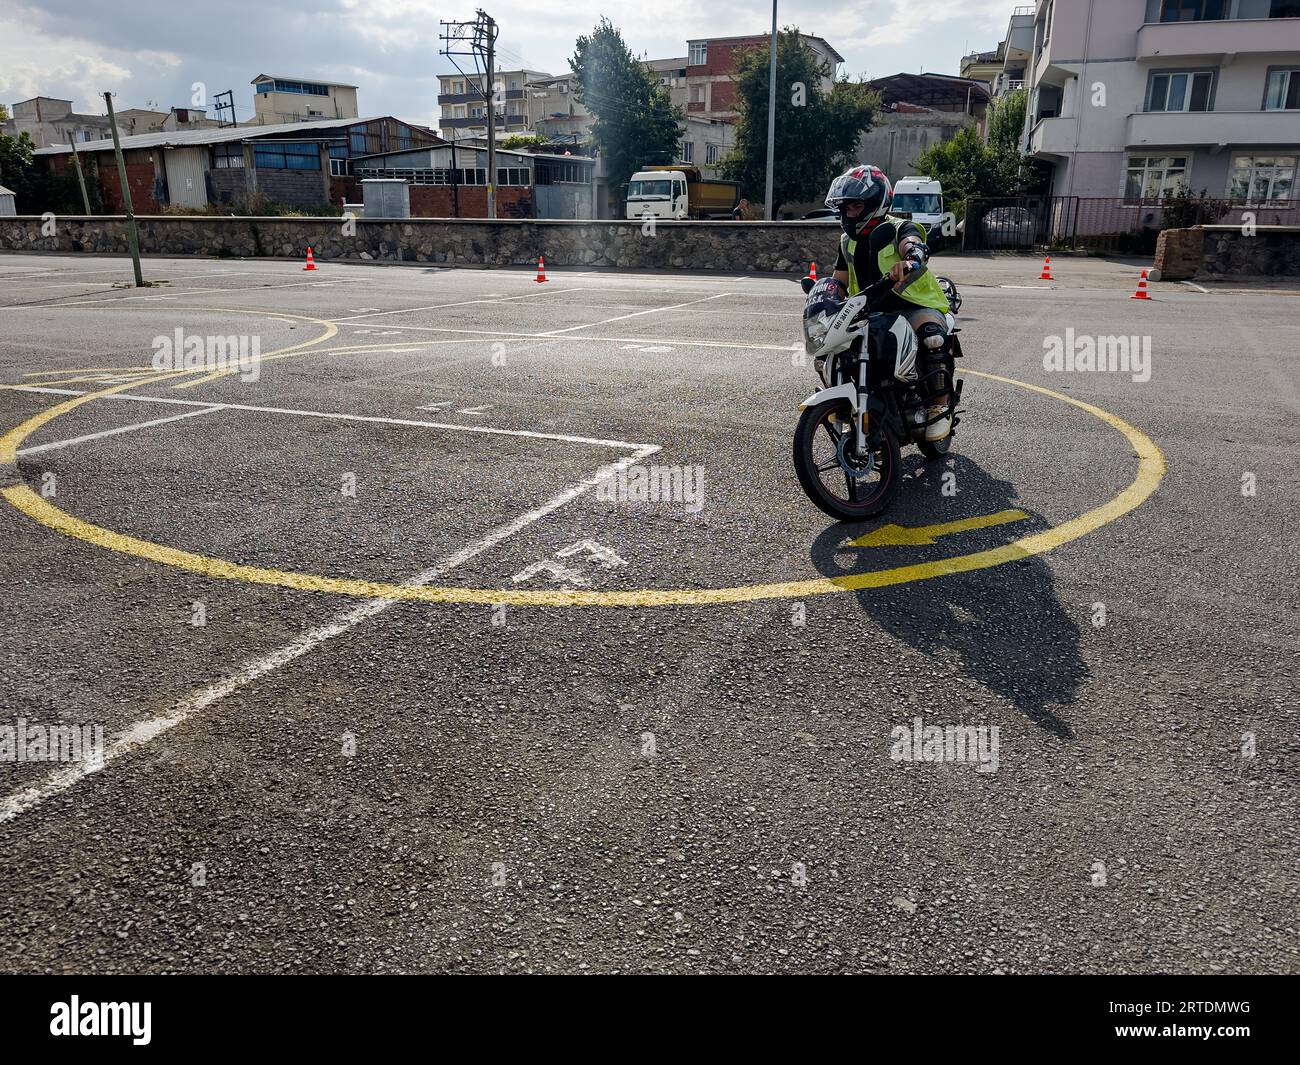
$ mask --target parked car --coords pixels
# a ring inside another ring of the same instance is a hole
[[[1041,230],[1039,219],[1026,208],[1014,206],[1003,206],[991,209],[981,218],[980,226],[984,247],[991,248],[1031,247],[1040,242]]]
[[[836,220],[838,216],[837,212],[826,208],[811,211],[801,216],[800,220]]]

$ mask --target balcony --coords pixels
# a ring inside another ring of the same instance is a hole
[[[1220,56],[1240,54],[1289,52],[1300,52],[1300,18],[1274,18],[1270,19],[1244,19],[1146,23],[1138,30],[1136,48],[1137,59],[1162,59],[1196,56]]]
[[[1065,155],[1075,151],[1074,141],[1076,121],[1073,117],[1067,118],[1054,117],[1039,119],[1029,133],[1027,151],[1031,155]]]
[[[1130,114],[1127,120],[1126,143],[1127,147],[1268,146],[1294,145],[1300,125],[1300,112],[1278,110],[1272,111],[1150,112]]]
[[[439,104],[477,103],[483,101],[483,95],[476,90],[470,92],[455,94],[439,94],[437,100]],[[500,97],[507,100],[522,99],[525,94],[523,89],[505,89]]]

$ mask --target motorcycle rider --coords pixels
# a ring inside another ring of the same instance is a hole
[[[889,215],[893,189],[885,173],[871,164],[859,164],[834,179],[825,200],[826,207],[836,210],[843,230],[833,277],[853,296],[887,274],[898,284],[928,261],[924,229],[915,222]],[[878,302],[875,309],[904,316],[918,336],[922,376],[943,366],[941,354],[948,337],[945,314],[949,311],[948,299],[933,274],[925,271],[900,290],[897,284]],[[951,431],[950,419],[946,415],[949,399],[946,391],[928,398],[928,419],[938,419],[926,427],[926,440],[943,440]]]

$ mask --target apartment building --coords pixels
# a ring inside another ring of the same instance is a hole
[[[769,48],[770,34],[745,36],[688,40],[688,55],[685,68],[687,113],[699,117],[728,122],[735,120],[735,86],[732,80],[740,54],[751,48]],[[843,58],[831,45],[822,38],[806,34],[800,34],[828,70],[820,85],[824,91],[830,91]]]
[[[260,74],[251,81],[254,87],[254,123],[260,125],[273,125],[301,121],[315,121],[354,118],[358,117],[357,86],[306,80],[299,78]]]
[[[458,73],[439,76],[439,130],[442,137],[448,139],[487,135],[488,102],[484,95],[486,77],[480,73],[464,74]],[[552,75],[542,71],[520,69],[494,72],[500,95],[496,107],[498,137],[530,131],[529,83],[552,81]]]
[[[1031,4],[1015,8],[1009,23],[1006,37],[1000,42],[996,50],[968,55],[962,58],[960,65],[961,76],[986,83],[993,100],[1025,86],[1025,71],[1033,52],[1035,9]]]
[[[1041,0],[1035,5],[1033,52],[1026,72],[1031,92],[1026,119],[1026,153],[1052,166],[1052,194],[1081,197],[1123,197],[1132,202],[1156,200],[1180,186],[1256,206],[1296,199],[1294,180],[1300,153],[1300,0]]]
[[[16,138],[26,131],[37,148],[60,144],[87,143],[112,136],[107,115],[75,113],[72,109],[73,101],[40,96],[15,103],[10,108],[10,118],[1,124],[4,132]],[[119,133],[126,132],[120,120],[118,124]]]

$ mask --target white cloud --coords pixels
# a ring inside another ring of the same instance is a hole
[[[695,0],[666,0],[621,8],[587,0],[541,7],[531,0],[469,0],[432,7],[422,0],[224,0],[218,16],[197,18],[195,7],[170,0],[135,0],[119,7],[76,0],[0,0],[0,100],[9,103],[37,94],[75,97],[77,109],[100,112],[99,94],[106,88],[117,92],[117,106],[138,106],[155,99],[161,107],[186,105],[192,82],[202,81],[211,94],[233,88],[239,117],[251,115],[251,77],[262,72],[356,82],[363,114],[390,113],[427,122],[436,111],[436,74],[453,68],[440,54],[439,18],[471,19],[480,1],[499,22],[500,65],[564,73],[577,36],[590,31],[606,11],[635,53],[655,58],[685,56],[688,38],[766,33],[770,26],[770,6],[750,0],[720,0],[708,6]],[[993,49],[1005,30],[1015,0],[964,0],[958,15],[896,0],[780,0],[779,22],[825,38],[845,57],[844,72],[877,76],[922,69],[956,74],[963,49]]]

